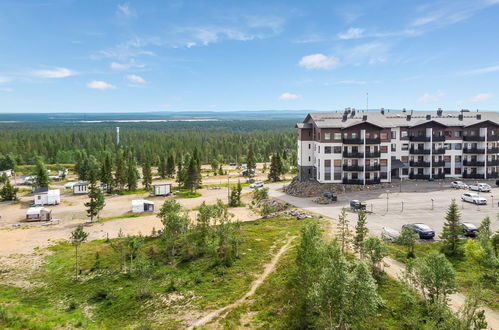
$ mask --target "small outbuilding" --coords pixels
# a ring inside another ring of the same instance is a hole
[[[135,213],[154,212],[154,202],[146,200],[132,200],[132,212]]]
[[[78,182],[80,183],[75,183],[72,188],[73,190],[73,194],[78,195],[84,194],[88,194],[88,187],[90,183],[88,182]]]
[[[58,205],[60,202],[60,191],[57,189],[50,189],[47,187],[43,187],[41,188],[36,188],[34,191],[34,196],[33,205],[39,206],[48,205]]]
[[[6,170],[0,171],[0,177],[4,175],[6,175],[8,177],[12,177],[13,175],[13,171],[12,169],[8,169]]]
[[[171,194],[171,184],[154,184],[153,187],[152,195],[155,196],[167,196]]]
[[[27,210],[26,215],[26,221],[48,221],[52,219],[51,212],[53,212],[49,209],[42,207],[32,207]]]

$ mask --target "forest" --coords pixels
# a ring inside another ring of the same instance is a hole
[[[296,141],[294,129],[295,120],[237,120],[196,122],[185,121],[181,122],[117,123],[104,122],[100,123],[0,123],[0,170],[8,169],[13,160],[17,165],[36,164],[40,159],[46,164],[72,164],[76,162],[80,153],[84,152],[88,156],[93,156],[102,162],[106,154],[115,154],[119,148],[132,155],[140,163],[149,160],[153,161],[172,155],[176,160],[191,152],[195,147],[199,150],[201,163],[208,164],[214,159],[222,163],[236,162],[243,163],[250,143],[254,146],[256,161],[269,161],[271,155],[275,152],[287,153],[294,160],[296,153]],[[120,144],[116,145],[116,126],[120,126]]]

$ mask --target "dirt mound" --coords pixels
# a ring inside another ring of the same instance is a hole
[[[389,183],[384,184],[368,185],[350,185],[340,184],[320,183],[313,181],[308,181],[300,182],[296,176],[292,182],[284,187],[284,192],[292,196],[299,197],[321,197],[327,191],[337,194],[366,190],[383,189],[393,186]]]

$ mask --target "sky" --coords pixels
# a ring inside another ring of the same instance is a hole
[[[377,109],[381,108],[422,110],[443,109],[499,110],[499,0],[417,0],[298,1],[156,0],[141,1],[83,0],[0,0],[0,112],[104,112],[274,110],[334,110],[348,107]]]

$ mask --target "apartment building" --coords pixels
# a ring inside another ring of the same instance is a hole
[[[344,112],[330,113],[309,113],[303,122],[296,125],[298,132],[298,174],[300,181],[315,180],[322,183],[367,184],[387,182],[400,178],[415,179],[470,178],[475,179],[499,178],[499,112],[471,112],[464,110],[457,112],[446,112],[440,109],[434,112],[391,111],[361,112],[347,108]]]

